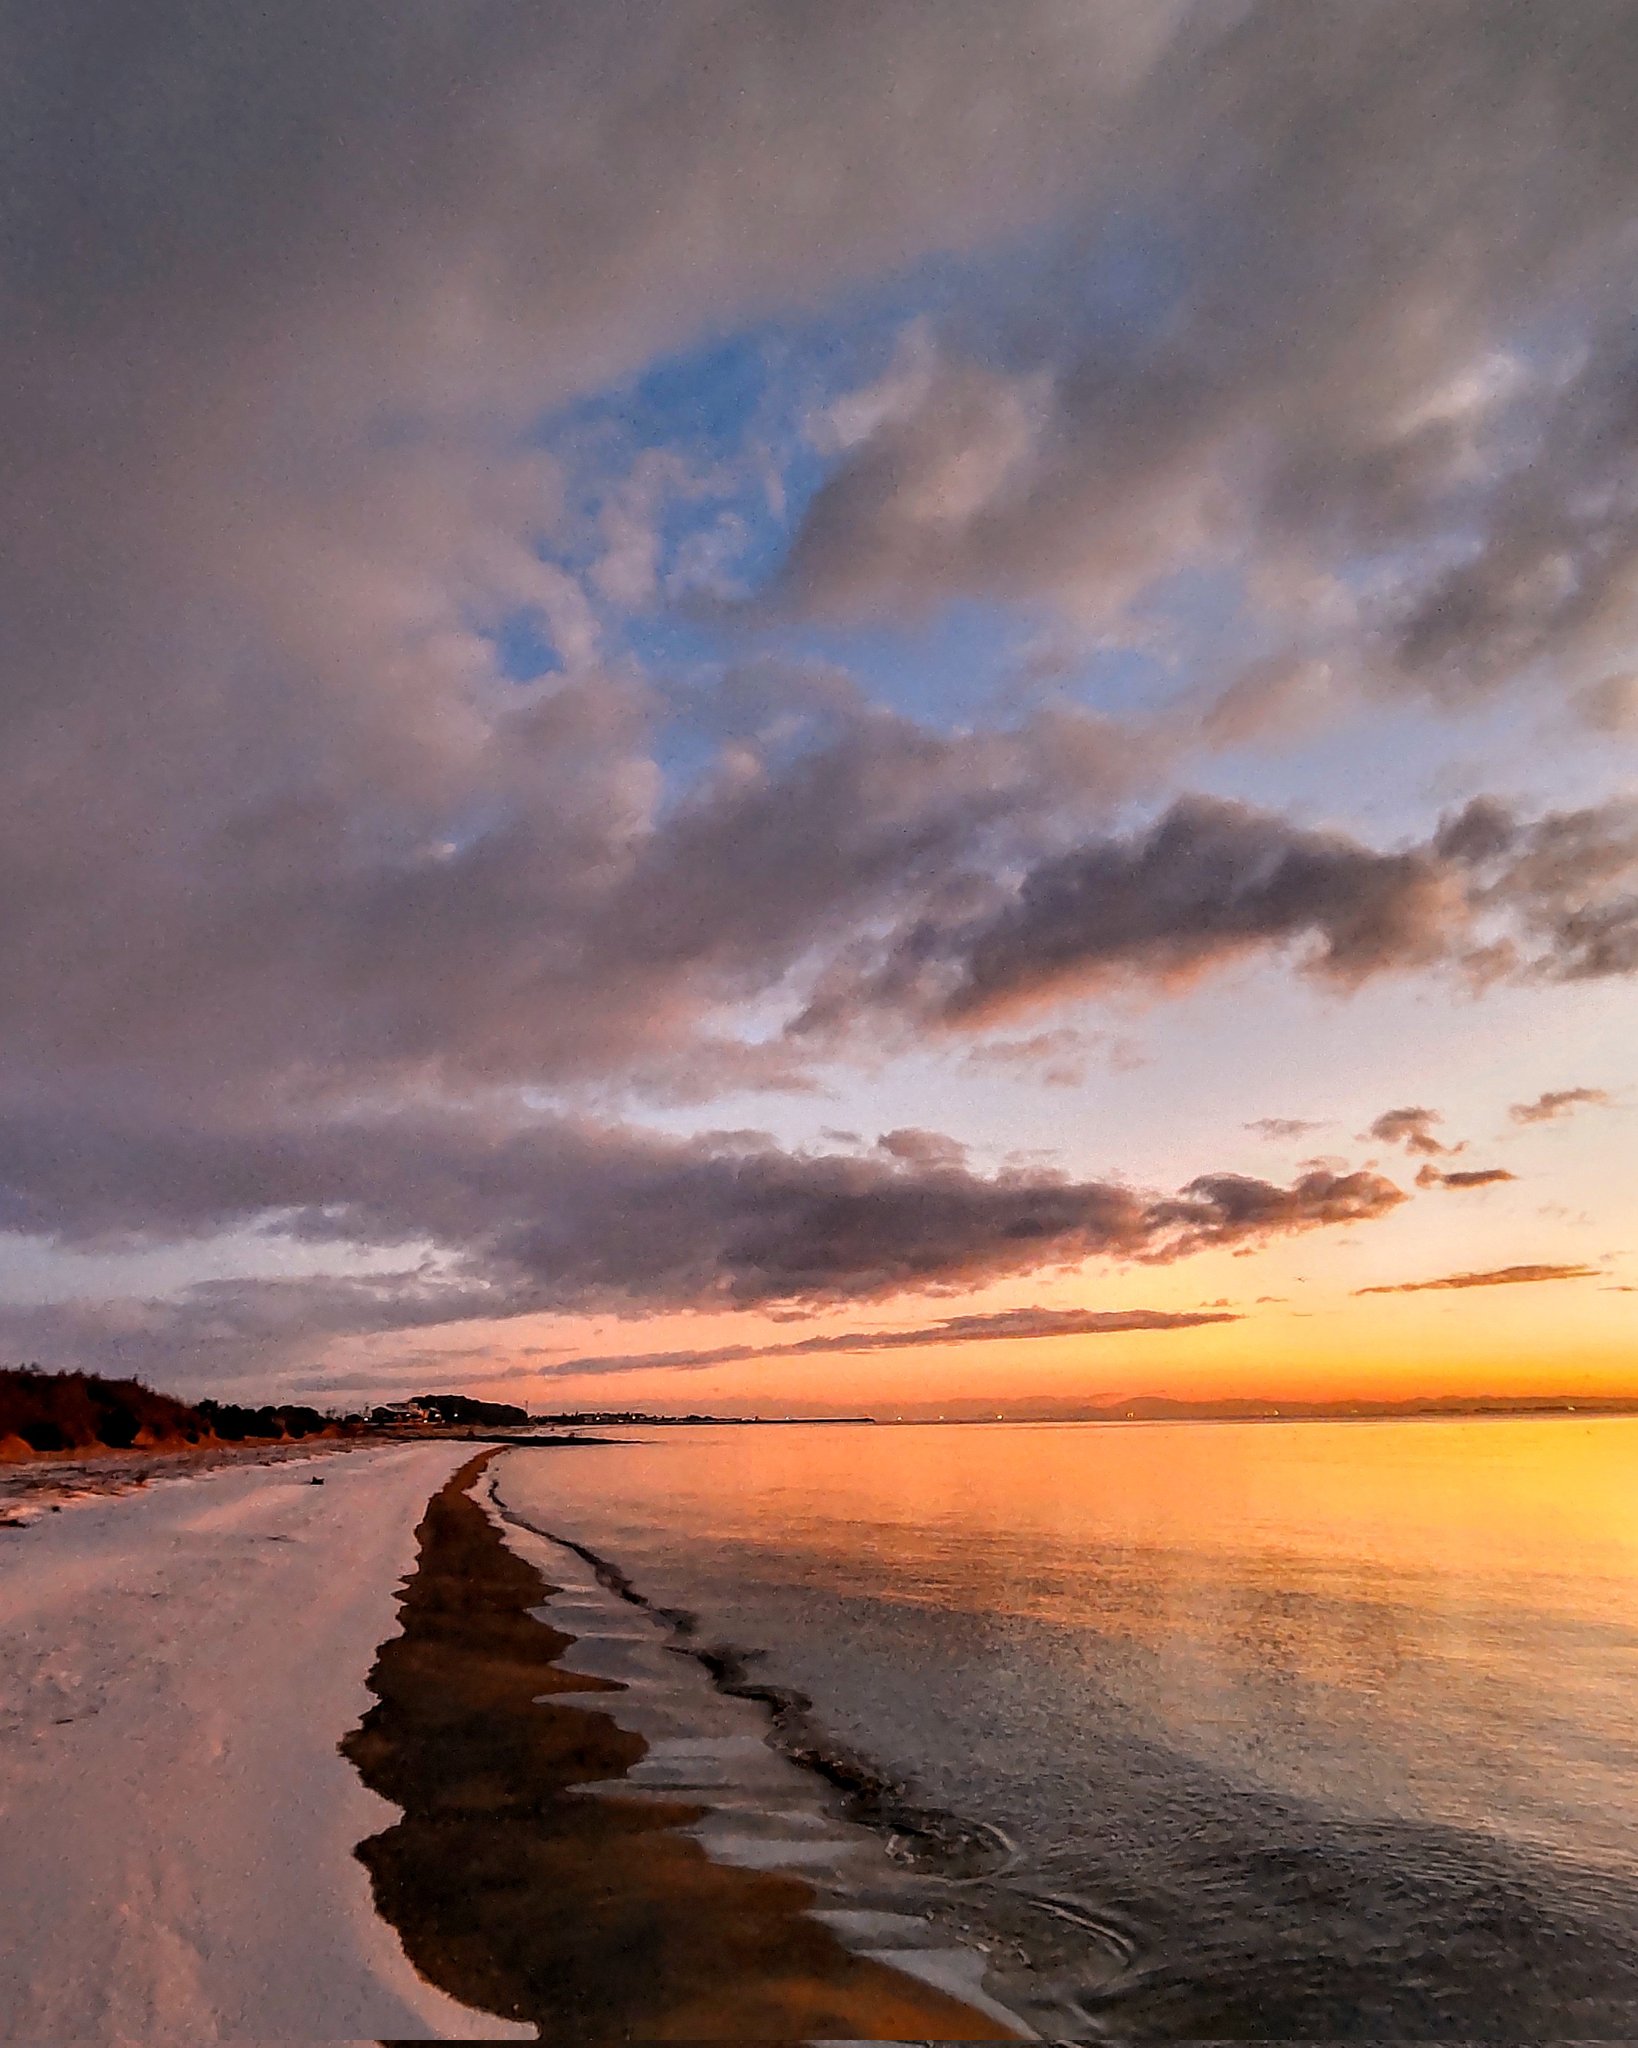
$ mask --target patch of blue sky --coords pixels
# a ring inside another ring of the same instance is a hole
[[[1024,373],[1073,356],[1095,339],[1143,347],[1164,331],[1189,285],[1184,245],[1156,220],[1130,211],[1106,215],[1090,233],[1082,222],[1056,224],[997,248],[935,254],[818,307],[763,321],[656,359],[630,378],[561,407],[539,420],[533,439],[552,450],[614,439],[633,449],[683,446],[727,456],[743,445],[748,425],[764,425],[853,388],[884,370],[902,333],[914,321],[926,322],[953,349],[998,369]]]
[[[845,670],[869,698],[921,723],[949,729],[992,719],[1008,680],[1023,665],[1038,626],[1030,616],[1007,606],[963,599],[921,621],[901,626],[879,623],[834,627],[814,625],[779,627],[762,636],[768,649],[786,661],[828,663]]]
[[[1091,347],[1150,347],[1189,286],[1187,259],[1148,223],[1116,219],[1088,243],[1050,235],[999,257],[942,258],[802,316],[766,322],[670,356],[540,422],[539,439],[566,460],[573,508],[559,559],[589,581],[612,650],[650,674],[673,711],[661,729],[662,768],[679,789],[707,764],[724,734],[722,717],[703,710],[724,673],[760,661],[841,669],[868,698],[937,727],[1008,721],[1042,698],[1068,699],[1121,718],[1204,705],[1250,662],[1305,650],[1303,624],[1266,615],[1248,596],[1243,563],[1225,559],[1180,570],[1146,594],[1130,627],[1099,636],[1055,618],[1051,605],[957,598],[916,619],[840,625],[769,620],[750,607],[708,602],[688,564],[712,561],[719,594],[753,593],[771,579],[829,462],[809,428],[817,412],[882,372],[910,321],[926,320],[948,346],[1006,369],[1069,364]],[[1197,761],[1190,779],[1222,794],[1388,831],[1418,829],[1441,798],[1449,722],[1425,700],[1374,693],[1310,733],[1270,734]],[[658,490],[652,507],[657,573],[653,590],[634,602],[598,597],[593,569],[607,536],[600,517],[645,454],[675,457],[687,482]],[[1517,784],[1536,772],[1529,706],[1500,696],[1493,707],[1466,708],[1463,749]],[[558,662],[543,624],[520,614],[494,636],[503,670],[520,678],[550,675]],[[1425,551],[1418,560],[1360,556],[1337,564],[1338,581],[1363,603],[1431,565]],[[1592,787],[1587,750],[1571,747],[1550,771],[1557,792]]]
[[[671,790],[680,790],[708,764],[724,737],[750,737],[757,730],[758,702],[726,688],[727,672],[766,665],[783,674],[836,671],[868,701],[936,731],[1017,726],[1043,702],[1073,703],[1115,718],[1143,716],[1176,686],[1169,666],[1143,646],[1060,644],[1040,610],[963,600],[916,624],[704,626],[667,616],[633,628],[630,641],[669,709],[659,735],[659,761]],[[816,718],[805,724],[796,744],[815,743],[824,736],[824,722]],[[736,729],[733,718],[742,710],[747,723]]]
[[[564,567],[583,574],[593,569],[602,541],[604,511],[646,457],[664,453],[692,473],[689,486],[660,492],[650,514],[657,528],[659,572],[654,599],[624,624],[639,658],[707,660],[724,655],[700,620],[676,617],[678,590],[703,555],[739,591],[756,589],[772,575],[828,465],[810,426],[827,405],[883,373],[911,323],[921,323],[957,353],[1015,373],[1071,362],[1095,341],[1140,349],[1164,324],[1184,285],[1179,263],[1161,235],[1130,217],[1115,217],[1093,238],[1056,229],[1001,251],[938,256],[804,314],[759,323],[659,359],[632,377],[543,416],[530,439],[563,462],[568,478],[567,519],[550,552]],[[517,635],[525,661],[539,663],[539,648]],[[898,665],[884,639],[876,654]]]
[[[763,323],[653,363],[634,378],[580,400],[538,422],[534,439],[566,463],[577,488],[577,510],[589,511],[643,453],[662,451],[678,454],[700,468],[743,464],[765,442],[786,462],[800,461],[806,411],[858,382],[878,353],[885,359],[889,344],[885,336],[845,332],[833,322],[815,322],[804,332],[781,322]]]
[[[491,642],[497,667],[503,677],[518,683],[534,682],[562,671],[563,664],[540,615],[531,608],[510,612],[486,636]]]

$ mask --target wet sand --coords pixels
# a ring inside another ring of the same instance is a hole
[[[472,2007],[538,2028],[542,2040],[997,2040],[1021,2035],[965,2002],[847,1947],[810,1913],[817,1895],[800,1877],[716,1863],[684,1830],[703,1819],[704,1806],[641,1793],[576,1797],[576,1789],[623,1780],[649,1751],[645,1739],[593,1710],[595,1695],[621,1691],[618,1682],[561,1668],[574,1639],[532,1613],[552,1592],[536,1568],[512,1550],[473,1492],[493,1452],[471,1460],[433,1497],[418,1532],[418,1561],[401,1594],[402,1633],[384,1644],[369,1682],[378,1702],[342,1747],[369,1787],[403,1810],[399,1822],[359,1845],[379,1909],[426,1980]]]

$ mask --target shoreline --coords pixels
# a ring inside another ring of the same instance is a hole
[[[719,1695],[696,1658],[678,1656],[650,1619],[607,1593],[580,1561],[503,1513],[484,1480],[516,1440],[477,1447],[447,1438],[374,1445],[332,1440],[175,1458],[126,1453],[69,1515],[36,1498],[3,1544],[0,1648],[8,1741],[0,1795],[14,1824],[0,1848],[0,1883],[15,1907],[0,2003],[28,2039],[144,2039],[1021,2039],[1040,2024],[986,1994],[984,1936],[964,1940],[871,1831],[840,1818],[831,1787],[777,1752],[761,1704]],[[79,1482],[55,1460],[41,1476]]]
[[[813,1773],[838,1795],[848,1816],[936,1860],[941,1876],[980,1877],[1007,1864],[1014,1851],[1000,1831],[909,1800],[902,1786],[836,1740],[814,1717],[814,1702],[801,1691],[753,1679],[749,1667],[759,1653],[728,1644],[697,1643],[698,1617],[684,1608],[660,1606],[639,1590],[622,1567],[576,1539],[553,1533],[546,1539],[583,1560],[603,1587],[673,1633],[677,1652],[696,1660],[722,1697],[753,1703],[766,1712],[768,1745],[804,1771]],[[538,1538],[544,1534],[496,1502],[506,1522]]]
[[[400,1820],[359,1845],[379,1909],[424,1978],[467,2005],[541,2028],[541,2039],[1021,2039],[1028,2030],[984,1997],[933,1981],[949,1952],[926,1944],[899,1966],[848,1942],[824,1917],[814,1883],[771,1858],[709,1849],[713,1811],[722,1801],[667,1752],[720,1753],[725,1743],[656,1743],[629,1726],[636,1685],[586,1669],[586,1641],[540,1615],[559,1592],[508,1537],[494,1509],[476,1497],[501,1444],[466,1463],[433,1497],[417,1534],[418,1559],[400,1594],[401,1632],[384,1643],[368,1682],[377,1702],[341,1747],[370,1787],[400,1809]],[[829,1920],[893,1920],[894,1914],[832,1914]],[[769,1772],[780,1760],[757,1742]]]
[[[636,1611],[676,1668],[702,1673],[717,1700],[742,1714],[761,1745],[785,1763],[854,1838],[871,1837],[894,1862],[894,1874],[853,1872],[841,1890],[868,1896],[877,1913],[841,1910],[839,1923],[875,1922],[875,1937],[941,1946],[964,1989],[982,1988],[991,2009],[1043,2040],[1080,2038],[1088,2024],[1086,2000],[1103,2001],[1133,1967],[1144,1942],[1141,1928],[1114,1908],[1051,1894],[1020,1899],[1007,1887],[1018,1849],[1000,1828],[925,1802],[826,1728],[806,1693],[752,1676],[761,1652],[699,1637],[699,1617],[682,1605],[660,1604],[642,1591],[619,1564],[583,1543],[523,1517],[505,1503],[495,1482],[490,1493],[501,1519],[538,1553],[566,1552],[571,1565],[583,1566],[616,1607],[598,1629],[619,1628],[619,1610]],[[588,1656],[585,1644],[566,1654],[574,1668],[602,1668],[609,1651],[605,1640],[601,1657]],[[983,1961],[982,1987],[962,1975],[978,1952]]]

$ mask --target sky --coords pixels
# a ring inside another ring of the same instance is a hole
[[[1638,972],[1638,13],[1624,0],[1008,0],[408,1],[220,10],[161,0],[139,9],[4,9],[0,544],[0,1346],[15,1359],[140,1375],[173,1391],[353,1404],[457,1387],[555,1408],[894,1413],[1047,1400],[1638,1390],[1633,976]]]

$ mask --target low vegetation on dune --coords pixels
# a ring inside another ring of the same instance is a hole
[[[193,1405],[157,1392],[135,1379],[112,1380],[81,1372],[45,1372],[34,1366],[0,1369],[0,1458],[111,1449],[298,1438],[320,1433],[336,1426],[315,1409],[289,1406],[248,1408],[206,1400]]]

